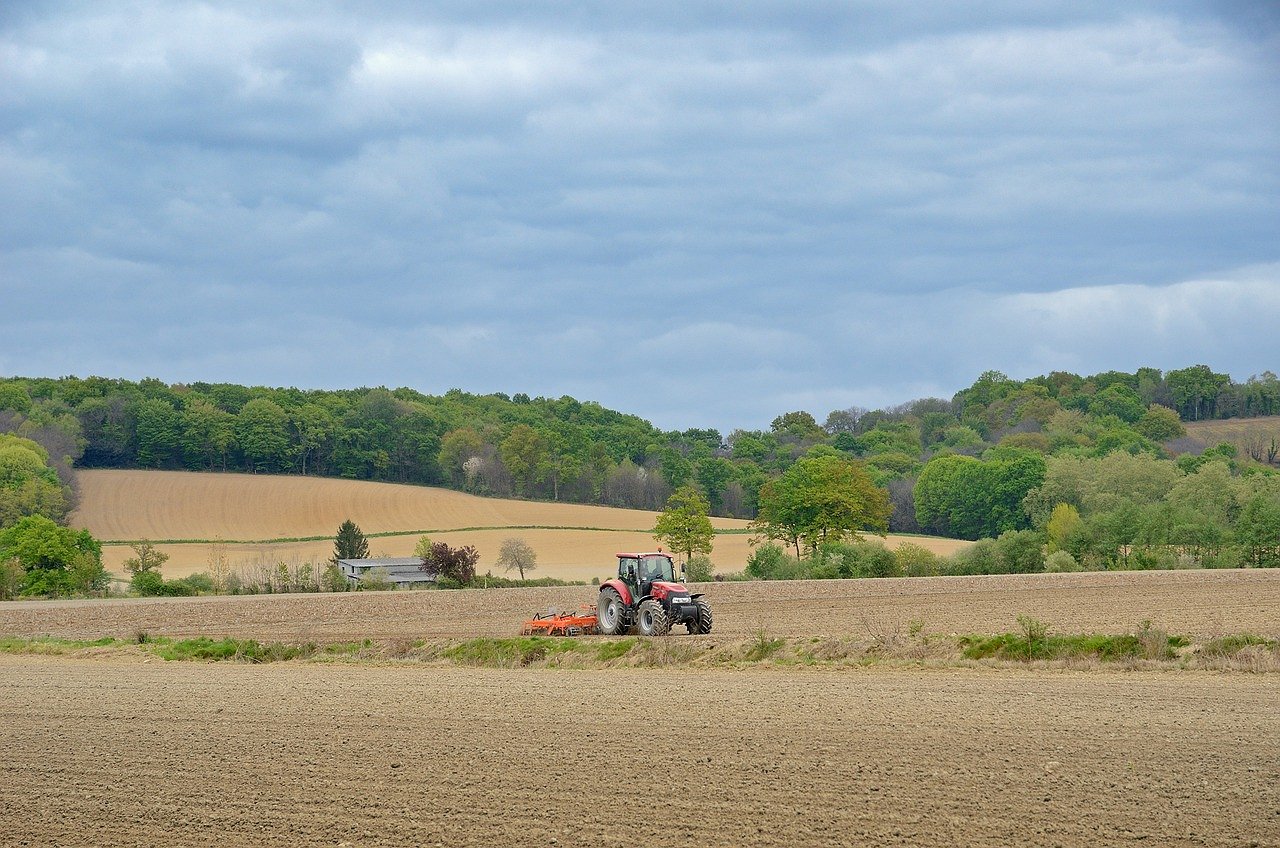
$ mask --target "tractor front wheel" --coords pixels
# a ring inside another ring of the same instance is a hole
[[[604,635],[622,635],[626,629],[624,612],[625,608],[617,591],[611,588],[604,588],[600,594],[597,606],[597,622],[599,632]]]
[[[651,598],[644,601],[639,605],[637,612],[637,624],[639,632],[645,636],[663,636],[669,633],[671,625],[665,610],[659,602]]]
[[[688,622],[686,626],[690,635],[696,635],[707,634],[711,632],[713,622],[711,608],[707,602],[700,600],[696,602],[697,613],[696,618]]]

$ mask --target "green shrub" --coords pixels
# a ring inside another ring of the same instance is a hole
[[[800,576],[801,569],[797,560],[787,555],[781,546],[775,543],[770,542],[761,545],[752,552],[746,564],[745,573],[749,578],[761,580],[796,579]]]
[[[995,659],[1028,661],[1091,657],[1106,661],[1129,659],[1147,659],[1166,660],[1175,658],[1177,649],[1187,644],[1187,639],[1151,629],[1148,622],[1136,633],[1113,635],[1097,634],[1075,635],[1049,635],[1046,625],[1031,618],[1019,616],[1020,632],[999,634],[992,636],[965,636],[960,638],[964,656],[969,659]]]
[[[1176,553],[1172,550],[1163,546],[1156,546],[1152,547],[1140,547],[1133,550],[1129,560],[1129,569],[1134,570],[1168,570],[1178,568],[1178,559]]]
[[[974,575],[999,573],[1001,565],[995,540],[989,539],[980,539],[970,546],[955,553],[943,564],[942,572],[947,575]]]
[[[1045,541],[1043,535],[1033,530],[1011,530],[1003,533],[996,539],[996,546],[1001,566],[1001,573],[1034,573],[1043,572],[1045,565],[1044,549]]]
[[[1082,570],[1081,566],[1069,552],[1065,550],[1058,550],[1048,556],[1045,561],[1045,571],[1051,573],[1078,572]]]
[[[143,597],[164,595],[165,580],[157,571],[137,571],[131,579],[131,588],[134,593]]]
[[[374,567],[370,569],[361,576],[358,586],[361,591],[382,591],[393,590],[396,586],[388,579],[388,574],[385,568]]]
[[[696,554],[690,558],[685,568],[685,579],[690,582],[710,582],[713,578],[713,564],[711,558],[704,554]]]
[[[330,592],[343,592],[348,591],[352,588],[351,583],[343,573],[340,567],[334,563],[330,563],[325,568],[321,576],[321,585],[323,590]]]
[[[191,590],[191,594],[215,594],[216,586],[211,575],[202,572],[190,575],[186,577],[168,582],[172,585],[179,585],[187,588]]]
[[[1200,563],[1201,567],[1208,569],[1242,568],[1247,566],[1246,552],[1239,547],[1231,546],[1223,548],[1212,554],[1206,555]]]
[[[937,576],[940,572],[940,562],[938,556],[922,546],[912,543],[903,543],[897,547],[893,553],[899,570],[904,576],[914,577]]]

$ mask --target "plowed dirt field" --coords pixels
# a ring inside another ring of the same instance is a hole
[[[843,669],[838,671],[649,669],[513,670],[296,664],[262,666],[0,656],[0,846],[699,846],[1052,846],[1276,846],[1280,842],[1280,689],[1274,676],[1040,671]]]
[[[714,636],[749,637],[763,629],[773,636],[863,636],[906,631],[914,621],[930,633],[995,633],[1015,630],[1017,615],[1030,615],[1065,633],[1128,633],[1147,620],[1169,632],[1197,638],[1248,632],[1280,637],[1280,570],[1251,569],[883,579],[878,580],[717,583],[702,585],[716,613]],[[514,636],[525,617],[552,608],[571,610],[595,601],[596,590],[589,586],[547,589],[432,591],[80,601],[33,601],[0,603],[0,635],[129,638],[138,631],[167,636],[230,636],[268,640],[331,641],[361,639]]]

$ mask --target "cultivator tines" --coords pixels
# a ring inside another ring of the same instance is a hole
[[[597,634],[597,628],[595,605],[584,605],[579,613],[559,613],[553,610],[545,614],[538,614],[523,623],[521,635],[576,636]]]

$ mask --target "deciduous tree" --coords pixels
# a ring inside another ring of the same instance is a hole
[[[653,533],[657,540],[675,552],[682,554],[687,562],[696,554],[710,554],[713,548],[714,529],[708,517],[709,503],[694,484],[685,484],[670,495],[663,511],[658,517]]]
[[[501,566],[508,572],[517,570],[523,582],[526,572],[536,569],[536,553],[533,549],[524,539],[517,537],[508,537],[502,543],[497,564]]]
[[[765,484],[761,489],[759,513],[752,527],[765,538],[783,541],[795,548],[799,558],[803,549],[814,550],[824,543],[859,537],[858,530],[886,533],[891,508],[887,491],[876,487],[860,462],[844,458],[829,447],[822,447],[801,458],[780,477]]]

